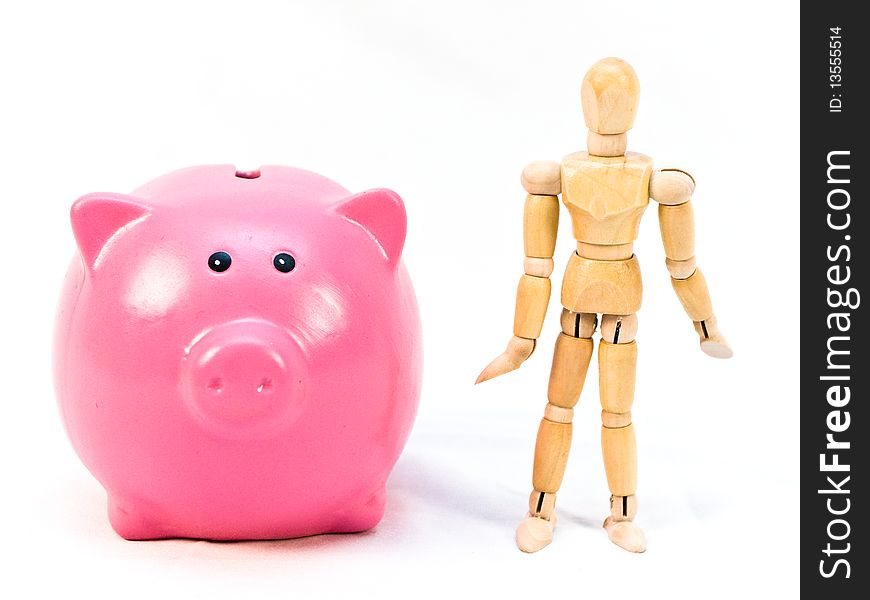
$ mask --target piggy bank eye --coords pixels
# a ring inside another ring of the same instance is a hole
[[[212,254],[211,255],[208,260],[209,267],[216,272],[224,272],[229,268],[232,262],[231,256],[227,252],[219,251]]]
[[[287,253],[279,253],[274,257],[273,262],[274,267],[279,271],[285,273],[292,271],[295,267],[296,262],[293,256]]]

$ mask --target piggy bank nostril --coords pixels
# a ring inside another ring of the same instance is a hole
[[[213,378],[208,382],[207,387],[208,391],[215,394],[219,394],[223,391],[224,385],[222,378]]]

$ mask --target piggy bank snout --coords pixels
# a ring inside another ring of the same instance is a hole
[[[265,433],[268,429],[285,424],[300,411],[303,400],[306,362],[297,344],[283,329],[265,321],[236,321],[215,327],[192,343],[184,359],[183,382],[187,404],[194,416],[206,426],[233,437],[253,433]]]

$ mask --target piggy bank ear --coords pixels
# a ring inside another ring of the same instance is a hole
[[[137,199],[126,195],[106,193],[95,193],[83,196],[72,205],[70,216],[75,239],[82,256],[89,269],[98,267],[102,253],[111,245],[113,239],[136,222],[150,214],[150,208]]]
[[[373,189],[348,197],[333,207],[333,211],[365,230],[379,248],[385,259],[392,265],[398,264],[405,240],[407,228],[406,214],[404,205],[397,193],[387,189]]]

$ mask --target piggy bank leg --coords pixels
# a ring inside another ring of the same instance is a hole
[[[337,514],[330,531],[334,533],[348,533],[366,531],[376,526],[383,517],[385,510],[385,487],[381,486],[375,493],[364,499],[360,504],[351,506]]]
[[[113,493],[109,493],[108,500],[108,517],[111,525],[117,534],[128,540],[145,540],[165,538],[167,535],[157,519],[152,515],[153,511],[149,511],[144,503],[119,496]]]
[[[596,326],[596,315],[588,313],[573,313],[565,309],[562,314],[562,330],[556,342],[548,390],[548,402],[537,436],[533,472],[533,490],[530,497],[528,515],[516,529],[516,544],[523,552],[536,552],[551,542],[556,521],[555,510],[556,493],[560,487],[565,470],[571,442],[573,410],[580,396],[593,349],[592,335]]]
[[[637,510],[636,496],[637,464],[635,435],[631,417],[631,409],[634,395],[637,349],[634,338],[637,330],[637,319],[635,315],[603,315],[601,328],[602,340],[599,347],[599,389],[602,406],[602,449],[608,483],[611,493],[611,514],[604,522],[604,527],[612,542],[631,552],[643,552],[646,548],[645,534],[633,521]]]

